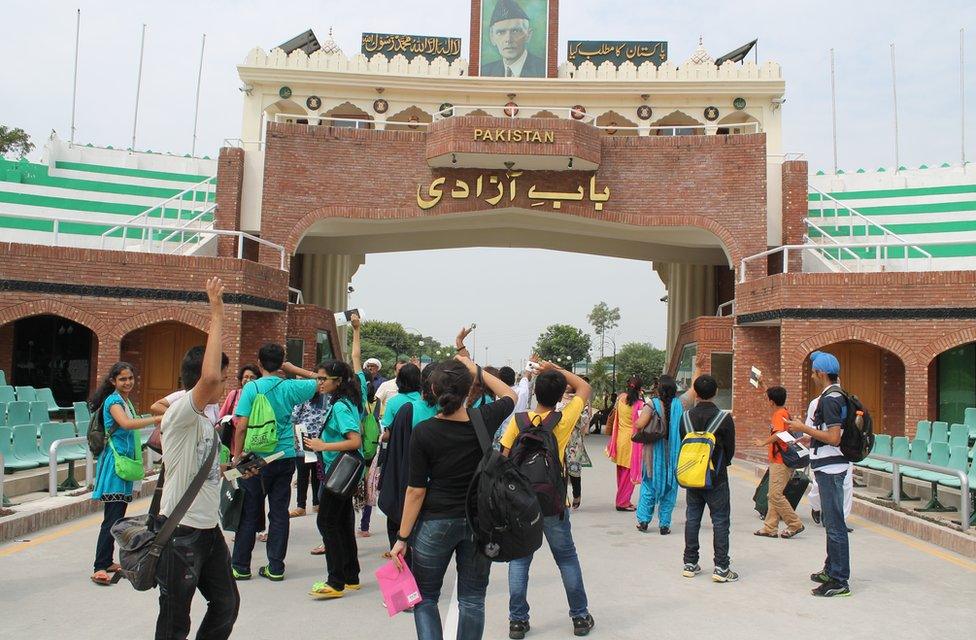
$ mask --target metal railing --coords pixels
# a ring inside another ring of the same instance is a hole
[[[599,116],[578,111],[572,108],[527,106],[515,108],[496,105],[456,105],[434,113],[443,119],[454,115],[463,116],[477,110],[498,112],[488,114],[493,117],[504,117],[512,120],[530,118],[535,114],[544,111],[556,114],[563,112],[567,113],[565,119],[575,119],[605,131],[635,131],[639,134],[643,132],[670,131],[670,135],[677,135],[682,131],[701,131],[704,136],[709,130],[721,128],[727,129],[748,128],[754,133],[762,131],[761,123],[756,121],[720,124],[716,123],[702,124],[658,125],[599,125],[595,123]],[[275,123],[304,121],[303,123],[320,125],[324,122],[336,123],[354,128],[366,128],[377,125],[390,125],[405,126],[417,129],[428,127],[433,123],[389,120],[381,121],[369,119],[335,117],[324,115],[275,113],[272,118]],[[246,144],[258,144],[260,149],[261,142],[248,142],[238,139],[225,139],[223,142],[242,147]],[[531,111],[530,115],[519,115],[519,113]]]
[[[237,259],[244,259],[244,240],[250,240],[275,250],[279,255],[279,270],[286,270],[286,253],[284,247],[261,238],[242,231],[215,229],[196,230],[182,229],[175,232],[198,234],[202,237],[210,236],[227,237],[233,237],[237,239]],[[5,216],[21,219],[42,221],[52,223],[53,246],[60,246],[60,223],[72,223],[100,227],[103,223],[93,222],[89,219],[82,219],[63,216],[55,217],[25,214],[14,212],[6,212]],[[160,230],[157,226],[127,222],[117,226],[124,239],[130,229],[143,230],[147,229]],[[123,240],[120,251],[130,250],[143,253],[153,253],[152,246],[146,245],[144,249],[126,247]],[[105,249],[105,236],[102,236],[100,249]],[[23,242],[31,244],[28,240]]]
[[[289,303],[293,294],[295,299],[295,304],[301,305],[304,304],[303,293],[301,289],[295,288],[289,286]]]
[[[877,243],[859,242],[839,242],[835,244],[829,245],[816,243],[784,245],[770,249],[742,259],[740,263],[739,282],[746,282],[746,268],[748,263],[778,253],[783,253],[783,273],[789,273],[789,253],[798,251],[803,252],[808,251],[819,253],[826,251],[837,251],[847,249],[867,248],[878,247]],[[970,245],[975,243],[971,240],[936,240],[924,242],[926,246],[947,246]],[[869,266],[872,262],[880,268],[874,269],[864,268],[861,272],[873,272],[882,270],[886,263],[875,261],[862,261],[858,266]],[[916,245],[908,242],[901,242],[887,245],[891,247],[908,249]],[[925,272],[932,270],[933,264],[931,254],[927,253]],[[905,266],[909,265],[908,258],[905,258]]]
[[[954,475],[960,479],[960,505],[961,527],[963,531],[968,530],[970,518],[969,508],[970,504],[970,490],[968,476],[966,472],[956,469],[919,462],[907,459],[895,458],[888,456],[871,454],[869,457],[892,464],[892,492],[894,503],[900,507],[901,499],[901,481],[900,466],[908,466],[945,475]]]
[[[5,497],[4,489],[5,477],[4,466],[5,460],[2,452],[0,452],[0,510],[4,507],[6,502]]]
[[[229,147],[246,149],[249,146],[257,146],[257,150],[262,150],[265,143],[263,140],[252,141],[239,138],[225,138],[222,143],[222,147]]]
[[[169,228],[164,223],[167,206],[175,202],[176,208],[175,226],[179,228],[183,219],[184,204],[189,194],[189,201],[195,203],[201,202],[208,204],[201,213],[193,217],[194,221],[204,214],[212,213],[216,208],[216,203],[211,203],[209,197],[216,182],[216,176],[212,176],[187,188],[134,216],[128,220],[126,224],[137,224],[144,221],[147,225],[152,219],[158,219],[160,224],[157,226]],[[103,238],[116,232],[122,225],[117,225],[101,234]],[[151,230],[148,235],[151,244],[153,234]],[[142,233],[142,241],[146,242],[146,233]],[[196,211],[196,207],[187,210]],[[159,213],[153,216],[154,212]]]
[[[94,481],[94,460],[88,445],[88,441],[86,436],[80,436],[70,438],[58,439],[51,443],[49,450],[49,495],[55,498],[58,494],[58,467],[57,450],[63,445],[83,444],[86,454],[86,483],[91,486]]]
[[[727,315],[734,315],[735,313],[735,301],[734,299],[718,305],[715,316],[719,317],[723,317]],[[728,314],[724,313],[727,308],[729,312]]]

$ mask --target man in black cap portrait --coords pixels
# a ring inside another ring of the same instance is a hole
[[[516,0],[498,0],[491,15],[489,26],[489,34],[490,42],[497,50],[501,60],[482,65],[481,76],[498,77],[524,77],[541,78],[546,76],[545,63],[543,59],[530,53],[527,48],[533,34],[529,17]]]

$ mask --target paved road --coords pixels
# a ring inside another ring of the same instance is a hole
[[[778,636],[804,638],[842,634],[847,638],[962,638],[971,629],[973,604],[976,600],[976,562],[853,517],[853,598],[826,600],[810,597],[808,574],[822,566],[824,531],[811,525],[805,504],[801,510],[809,530],[794,540],[759,539],[751,535],[759,523],[750,501],[756,479],[743,469],[732,473],[732,565],[743,575],[739,583],[721,585],[710,582],[710,553],[703,554],[704,574],[691,581],[680,576],[684,503],[679,501],[671,537],[636,532],[632,515],[612,511],[613,475],[611,466],[600,454],[606,438],[596,436],[587,439],[596,467],[584,471],[584,507],[572,517],[592,612],[598,622],[592,637],[622,639],[710,637],[735,639]],[[151,638],[157,609],[155,593],[137,593],[124,583],[107,589],[88,582],[100,515],[38,533],[29,541],[0,545],[0,635],[5,638],[61,638],[102,640],[106,637]],[[290,640],[332,638],[414,637],[412,616],[405,614],[389,619],[381,605],[372,572],[381,564],[385,541],[383,517],[374,518],[374,535],[359,546],[364,570],[364,590],[337,601],[311,602],[305,595],[312,582],[323,578],[324,560],[306,555],[318,537],[312,516],[293,520],[287,579],[275,585],[257,578],[241,585],[242,607],[234,638],[286,637]],[[572,637],[565,599],[555,564],[543,549],[534,563],[529,591],[534,639]],[[488,593],[486,639],[507,638],[507,568],[496,564]],[[199,598],[194,604],[194,623],[200,620],[206,603]],[[711,549],[711,529],[703,525],[703,549]],[[254,570],[264,558],[258,542]],[[447,616],[447,588],[440,610]]]

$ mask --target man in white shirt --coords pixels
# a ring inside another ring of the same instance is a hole
[[[505,366],[499,369],[498,377],[516,393],[517,398],[514,411],[503,421],[494,436],[494,442],[496,449],[500,449],[498,443],[505,429],[508,425],[515,414],[528,411],[531,399],[531,381],[535,371],[527,366],[522,376],[516,385],[515,380],[516,376],[515,372],[511,367]]]
[[[379,414],[377,418],[382,417],[385,412],[386,404],[390,398],[398,394],[398,388],[396,382],[396,377],[403,365],[407,364],[409,360],[402,356],[396,363],[394,367],[395,372],[394,377],[383,382],[377,389],[375,395],[375,399],[379,407]]]
[[[160,608],[155,635],[157,639],[187,639],[190,629],[190,607],[197,589],[209,603],[196,637],[223,640],[230,637],[238,612],[240,600],[236,584],[231,575],[231,559],[219,522],[220,468],[218,455],[213,457],[205,482],[160,556],[157,572]],[[207,462],[217,434],[213,424],[203,413],[207,405],[220,401],[228,358],[221,351],[223,312],[223,283],[217,278],[212,278],[206,284],[211,311],[211,323],[205,349],[194,347],[188,351],[181,366],[181,381],[187,392],[166,410],[161,425],[165,478],[160,506],[160,515],[166,517],[172,514],[203,464]]]

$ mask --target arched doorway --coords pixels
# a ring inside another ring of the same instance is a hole
[[[816,350],[834,354],[840,362],[841,368],[840,380],[845,390],[858,396],[871,415],[875,432],[902,436],[905,432],[905,366],[896,354],[875,345],[858,341],[843,341]],[[804,377],[807,389],[806,403],[801,407],[805,415],[808,402],[823,392],[812,378],[810,360],[807,356],[804,366]]]
[[[929,368],[930,388],[930,406],[929,417],[952,424],[965,424],[966,410],[976,407],[976,341],[950,348],[936,356]]]
[[[157,400],[180,388],[179,373],[181,361],[187,350],[192,347],[206,345],[206,334],[198,329],[179,322],[162,322],[143,327],[130,332],[123,337],[120,350],[122,360],[131,363],[136,368],[137,380],[134,392],[134,402],[140,412],[148,412],[150,406]]]
[[[97,360],[97,340],[93,332],[83,325],[63,317],[55,315],[40,315],[20,319],[13,323],[11,371],[8,372],[8,384],[16,386],[31,386],[37,388],[50,388],[59,406],[70,406],[72,402],[85,400],[88,395],[92,378],[92,368]]]

